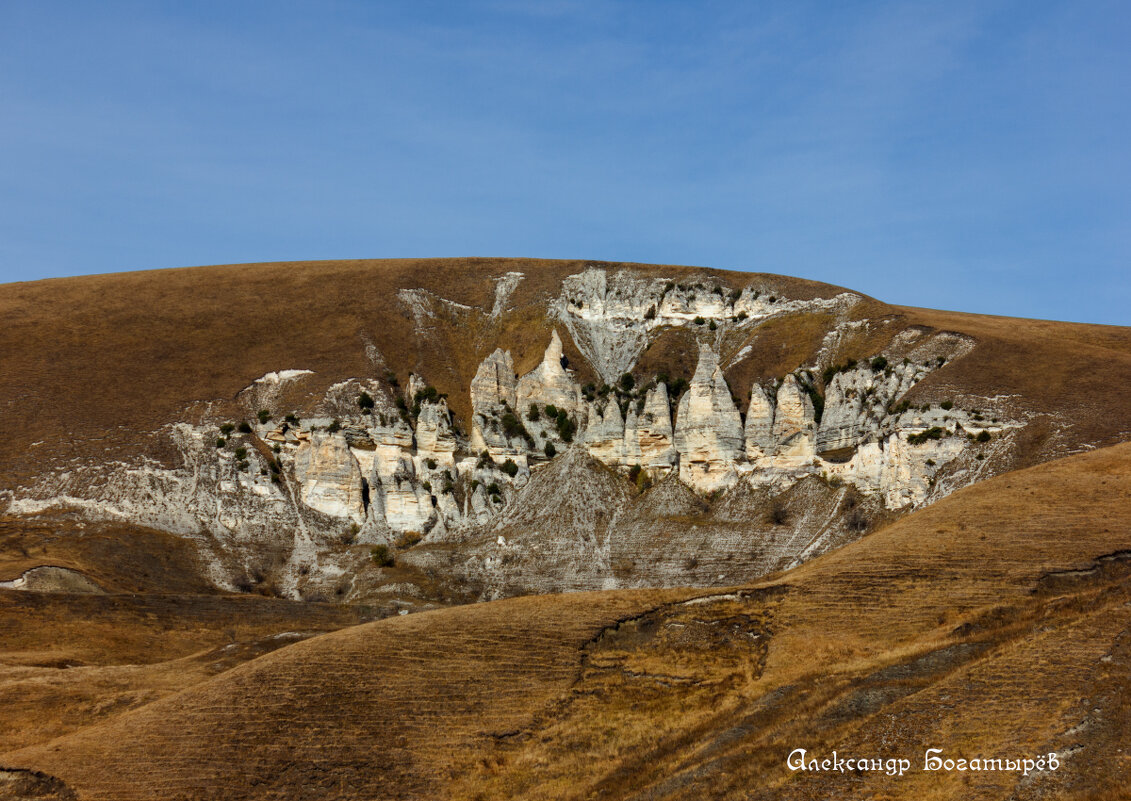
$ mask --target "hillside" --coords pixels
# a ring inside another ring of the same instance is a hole
[[[530,597],[410,615],[345,629],[275,651],[202,683],[51,742],[0,755],[0,765],[43,772],[25,780],[90,799],[249,798],[810,798],[847,797],[982,798],[1117,798],[1126,784],[1128,642],[1131,445],[1124,444],[1010,473],[966,488],[846,547],[764,581],[718,591],[668,590]],[[812,753],[909,758],[916,767],[905,775],[790,773],[785,758],[798,746]],[[924,772],[918,769],[928,746],[965,758],[1029,758],[1055,751],[1061,767],[1055,772]]]
[[[0,442],[0,515],[16,549],[0,552],[0,583],[17,588],[52,580],[111,590],[143,585],[148,591],[254,592],[287,598],[424,608],[532,592],[739,583],[799,564],[993,475],[1127,439],[1131,432],[1131,329],[987,317],[891,306],[847,289],[788,277],[688,267],[511,259],[450,259],[237,265],[85,277],[0,286],[0,345],[8,378],[0,387],[6,434]],[[178,567],[153,573],[150,554],[171,535]],[[370,556],[384,547],[396,566],[382,567]],[[91,542],[115,543],[111,559]]]

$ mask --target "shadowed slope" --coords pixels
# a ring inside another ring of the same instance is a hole
[[[1131,445],[1122,445],[1000,477],[964,490],[869,537],[770,581],[734,593],[622,592],[527,598],[403,617],[338,632],[278,651],[176,696],[43,746],[0,757],[0,765],[32,768],[57,776],[86,798],[588,798],[820,798],[876,794],[912,798],[1003,798],[1047,791],[1061,797],[1113,797],[1126,777],[1118,749],[1128,747],[1126,685],[1131,653],[1124,633],[1131,622],[1131,563],[1117,552],[1131,545]],[[1017,773],[793,774],[784,759],[797,746],[822,755],[835,748],[862,756],[905,756],[919,763],[926,746],[968,757],[1029,757],[1055,750],[1065,759],[1059,773],[1024,779]],[[1086,760],[1071,757],[1081,743],[1088,749]]]

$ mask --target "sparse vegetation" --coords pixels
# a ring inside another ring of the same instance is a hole
[[[395,559],[389,548],[385,544],[380,544],[373,547],[370,552],[371,560],[379,567],[393,567],[395,564]]]
[[[947,431],[941,427],[933,426],[920,433],[909,435],[907,440],[910,445],[918,445],[923,444],[930,440],[940,440]]]
[[[396,545],[398,549],[403,550],[409,549],[418,544],[423,540],[423,534],[415,531],[408,531],[401,534],[396,541]]]

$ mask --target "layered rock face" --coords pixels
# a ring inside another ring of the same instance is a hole
[[[596,404],[590,404],[584,440],[586,447],[591,455],[610,465],[623,465],[625,461],[625,427],[619,404],[613,397],[605,403],[603,410]]]
[[[888,416],[890,403],[903,395],[930,371],[926,366],[905,362],[888,369],[876,371],[867,365],[836,374],[826,388],[826,408],[815,439],[816,451],[822,454],[830,454],[855,448],[864,443],[869,435],[879,431],[884,418]]]
[[[776,444],[774,453],[777,466],[801,466],[809,462],[815,454],[814,439],[815,421],[813,404],[806,391],[802,389],[796,377],[792,375],[787,375],[777,393],[777,401],[772,430],[772,438]]]
[[[744,429],[746,457],[752,461],[772,455],[775,451],[776,441],[774,434],[774,403],[759,383],[753,383]]]
[[[499,421],[506,409],[515,409],[517,382],[515,375],[513,359],[509,351],[497,349],[480,365],[471,384],[471,399],[473,412],[471,448],[475,453],[487,451],[496,457],[516,455],[524,450],[522,444],[507,436]]]
[[[642,468],[654,471],[666,471],[674,464],[676,455],[668,394],[666,384],[661,383],[647,392],[642,411],[638,414],[635,407],[630,407],[625,425],[623,457],[626,465],[640,464]]]
[[[518,380],[515,391],[516,399],[515,408],[520,412],[526,412],[532,402],[544,406],[548,404],[571,413],[579,413],[583,408],[580,388],[562,364],[563,353],[561,340],[556,329],[552,333],[550,343],[539,366]]]
[[[860,299],[851,293],[809,300],[792,300],[753,285],[735,290],[716,281],[677,283],[635,273],[590,269],[564,280],[560,296],[549,301],[549,320],[558,320],[595,372],[613,386],[579,387],[574,371],[564,367],[562,335],[552,330],[541,364],[519,379],[510,353],[498,348],[481,362],[470,386],[471,415],[468,438],[454,425],[448,405],[419,375],[411,374],[399,400],[396,382],[354,377],[309,393],[301,420],[258,422],[257,410],[300,395],[294,388],[318,383],[310,370],[280,370],[255,381],[237,396],[238,410],[217,418],[196,414],[197,423],[171,423],[168,431],[183,456],[183,467],[168,469],[148,462],[125,469],[109,465],[93,479],[79,468],[52,476],[9,504],[13,514],[33,514],[55,503],[66,503],[94,516],[130,521],[196,538],[204,532],[217,552],[217,584],[224,587],[226,565],[286,532],[295,542],[281,587],[296,587],[341,542],[395,543],[405,531],[455,541],[479,535],[553,459],[587,460],[586,453],[623,474],[638,466],[654,482],[678,467],[663,491],[692,509],[702,495],[732,487],[737,494],[788,492],[805,477],[823,477],[829,490],[841,479],[891,509],[907,508],[942,496],[983,476],[982,458],[1011,447],[1001,433],[1018,424],[941,404],[911,406],[905,396],[922,378],[974,345],[960,334],[906,329],[868,363],[829,366],[869,322],[841,317],[812,358],[779,380],[766,377],[753,385],[744,424],[730,392],[718,355],[721,348],[730,370],[761,345],[756,323],[777,315],[807,313],[840,314]],[[699,344],[698,365],[684,394],[673,400],[668,386],[638,372],[621,384],[646,347],[681,327],[675,339],[686,343],[689,330]],[[470,314],[468,306],[404,289],[423,332],[438,314]],[[499,278],[491,319],[504,314],[519,274]],[[380,374],[389,372],[382,355],[367,347],[367,356]],[[823,415],[819,421],[811,397],[824,396]],[[620,480],[603,469],[598,482]],[[230,431],[242,419],[251,432]],[[218,446],[221,432],[232,441]],[[595,559],[608,554],[595,546]]]
[[[362,475],[358,461],[351,452],[344,436],[328,436],[300,446],[294,457],[294,469],[296,478],[301,484],[301,496],[304,503],[311,508],[335,517],[345,517],[360,523],[364,521],[365,511],[363,502]]]
[[[679,455],[681,479],[695,487],[709,491],[734,483],[736,463],[744,452],[744,439],[741,419],[713,350],[705,344],[700,346],[698,366],[687,391],[680,401],[675,430],[675,447]]]
[[[450,423],[450,415],[446,400],[441,399],[438,403],[423,403],[416,425],[415,439],[418,456],[418,462],[431,459],[444,466],[450,467],[454,465],[454,455],[458,445]]]

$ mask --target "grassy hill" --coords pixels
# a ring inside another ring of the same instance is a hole
[[[832,554],[756,584],[724,591],[682,590],[601,593],[522,598],[390,619],[342,630],[278,650],[177,693],[58,739],[0,755],[0,765],[37,770],[58,777],[83,798],[781,798],[875,797],[920,798],[1117,798],[1127,783],[1127,680],[1131,651],[1125,632],[1131,622],[1130,558],[1131,445],[1119,445],[1002,476],[971,487]],[[798,746],[817,754],[907,757],[915,767],[905,776],[793,773],[784,764]],[[1006,772],[927,773],[918,769],[929,746],[954,757],[1015,758],[1058,752],[1060,771],[1026,777]]]

